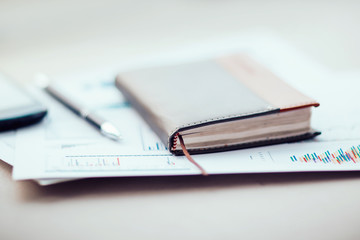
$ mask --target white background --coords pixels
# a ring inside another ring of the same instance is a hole
[[[360,215],[360,173],[339,173],[267,174],[202,177],[137,178],[85,180],[46,187],[40,187],[31,181],[15,182],[11,179],[11,167],[0,162],[0,239],[182,239],[186,238],[211,239],[359,239],[360,231],[357,221]],[[254,31],[273,31],[337,73],[340,82],[343,72],[356,74],[360,65],[360,1],[229,1],[181,0],[153,1],[69,1],[61,0],[48,1],[30,0],[26,1],[2,0],[0,4],[0,70],[22,82],[29,82],[38,71],[53,75],[110,64],[130,57],[172,49],[180,45],[226,35],[250,33]],[[352,100],[360,102],[357,95]]]

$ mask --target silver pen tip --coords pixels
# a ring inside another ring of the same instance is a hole
[[[110,123],[109,122],[105,122],[101,124],[101,128],[100,129],[102,134],[112,139],[113,140],[117,141],[121,139],[121,137],[120,133],[117,128]]]

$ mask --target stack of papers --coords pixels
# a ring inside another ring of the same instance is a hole
[[[118,143],[101,135],[99,131],[46,94],[43,90],[34,87],[30,89],[49,109],[49,115],[39,124],[15,131],[0,134],[0,158],[13,166],[13,178],[17,180],[34,179],[43,185],[81,178],[100,177],[195,175],[202,173],[184,157],[171,155],[163,144],[135,111],[131,107],[114,85],[114,78],[118,72],[136,68],[202,59],[235,52],[246,52],[296,88],[317,100],[321,105],[314,113],[312,126],[323,133],[318,138],[304,142],[278,145],[212,154],[194,155],[193,158],[210,174],[285,172],[325,171],[343,171],[360,170],[360,135],[356,134],[360,132],[360,113],[353,109],[358,109],[357,104],[353,99],[360,85],[357,77],[352,75],[341,78],[305,56],[280,38],[272,35],[262,36],[257,35],[249,37],[234,37],[188,46],[167,53],[131,59],[114,67],[95,71],[87,71],[54,78],[55,84],[61,91],[111,122],[120,130],[123,138]]]

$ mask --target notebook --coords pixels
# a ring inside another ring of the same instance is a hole
[[[312,138],[321,133],[312,129],[310,124],[312,107],[318,107],[319,103],[298,91],[283,81],[264,66],[245,54],[237,54],[207,60],[176,65],[156,67],[121,73],[116,77],[116,86],[150,126],[173,154],[178,155],[184,154],[184,146],[192,154],[215,152],[296,141]]]

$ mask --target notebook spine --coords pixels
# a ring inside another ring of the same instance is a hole
[[[177,147],[177,143],[179,135],[179,133],[176,133],[174,137],[173,138],[171,149],[171,151],[175,151]]]

